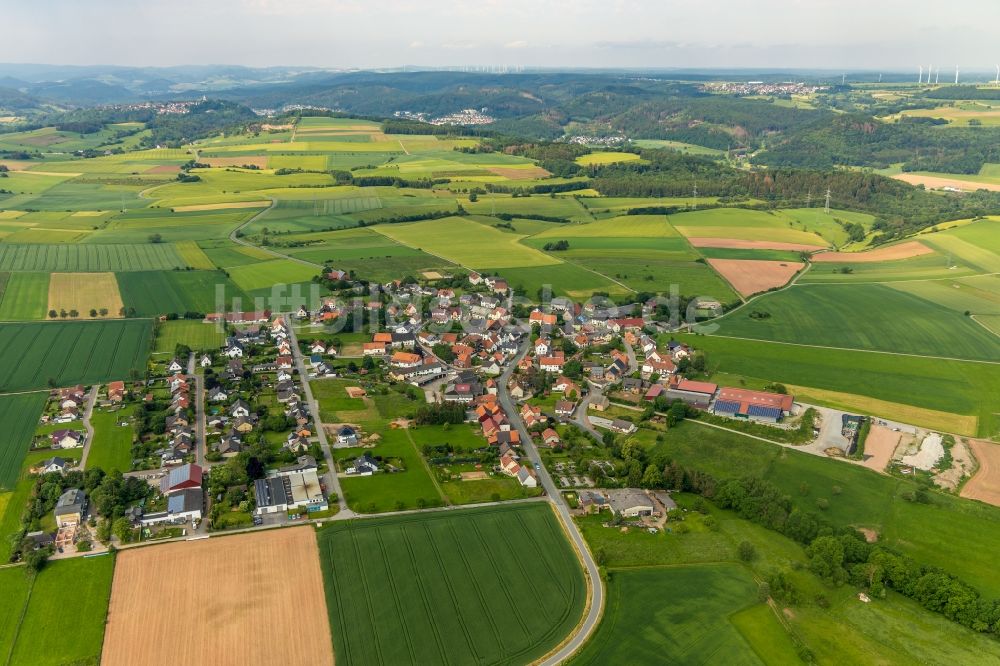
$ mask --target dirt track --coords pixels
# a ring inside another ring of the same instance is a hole
[[[812,257],[813,262],[865,263],[906,259],[927,254],[933,253],[932,249],[917,241],[909,241],[898,244],[862,252],[826,252],[817,254]]]
[[[974,191],[978,189],[985,189],[991,191],[1000,191],[1000,184],[995,183],[971,181],[935,176],[931,176],[908,173],[904,173],[891,176],[894,178],[913,185],[923,185],[929,189],[938,189],[946,187],[954,188],[966,191]]]
[[[883,472],[891,458],[900,440],[900,434],[884,426],[872,425],[865,443],[864,458],[863,465],[876,471]]]
[[[818,246],[777,241],[753,240],[720,238],[702,237],[691,237],[687,239],[692,246],[700,248],[771,250],[796,251],[814,252],[822,248]]]
[[[804,263],[754,260],[722,259],[707,259],[708,263],[717,271],[743,296],[747,296],[773,288],[783,286],[800,270],[804,267]]]
[[[159,545],[120,552],[116,565],[102,658],[102,665],[154,665],[201,664],[211,666],[235,664],[333,665],[333,653],[315,533],[310,526]]]
[[[976,499],[1000,507],[1000,445],[988,441],[969,439],[969,444],[979,463],[979,470],[963,487],[960,493],[962,497]]]

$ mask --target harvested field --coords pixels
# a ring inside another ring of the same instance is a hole
[[[268,156],[258,155],[260,156],[213,157],[199,157],[198,163],[207,164],[215,168],[230,167],[241,167],[245,165],[251,165],[261,169],[267,169]]]
[[[861,263],[900,260],[933,253],[932,249],[917,241],[908,241],[899,244],[862,252],[824,252],[814,255],[812,259],[815,262]]]
[[[891,459],[900,439],[900,434],[887,427],[878,425],[872,425],[865,443],[863,465],[878,472],[883,472]]]
[[[486,167],[490,173],[512,180],[528,180],[547,177],[551,174],[542,167],[514,168],[503,167]]]
[[[708,263],[718,272],[743,296],[747,296],[773,288],[783,286],[800,270],[804,267],[804,263],[737,259],[707,259]]]
[[[117,317],[123,307],[123,302],[118,288],[118,284],[114,273],[103,272],[99,273],[52,273],[50,277],[47,310],[64,311],[70,312],[76,310],[81,318],[90,318],[90,310],[107,309],[107,317]]]
[[[767,250],[801,251],[812,252],[817,250],[817,246],[797,243],[774,241],[700,237],[690,237],[688,239],[692,246],[702,248],[738,249]]]
[[[194,663],[211,665],[234,664],[333,664],[333,655],[315,533],[311,526],[161,545],[122,552],[117,558],[102,659],[104,665]]]
[[[18,171],[27,169],[38,163],[26,160],[0,160],[0,165],[5,166],[10,171]]]
[[[912,173],[902,173],[891,176],[894,178],[913,185],[923,185],[929,189],[938,189],[948,187],[968,191],[974,191],[978,189],[984,189],[992,191],[1000,191],[1000,184],[988,182],[983,182],[957,179],[935,176],[923,175]]]
[[[267,207],[271,205],[271,201],[253,201],[225,203],[203,204],[190,205],[174,207],[172,212],[190,212],[220,210]]]
[[[962,497],[979,500],[1000,507],[1000,445],[984,440],[969,439],[969,444],[979,464],[979,470],[963,487],[960,493]]]
[[[143,173],[148,174],[174,174],[180,172],[180,166],[176,165],[159,165],[148,169]]]

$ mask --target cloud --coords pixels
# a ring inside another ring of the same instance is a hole
[[[479,45],[476,42],[468,40],[460,40],[458,41],[442,43],[440,48],[452,50],[463,50],[474,49]]]
[[[510,49],[522,49],[528,47],[528,42],[524,40],[517,40],[506,43],[503,48]]]
[[[417,40],[416,41],[412,41],[409,45],[410,48],[414,49],[418,49],[423,47],[424,46],[424,42]]]

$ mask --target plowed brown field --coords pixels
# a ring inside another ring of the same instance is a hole
[[[117,558],[102,659],[104,666],[140,664],[149,665],[199,664],[213,666],[234,664],[333,665],[333,652],[315,533],[310,526],[158,545],[120,552]]]

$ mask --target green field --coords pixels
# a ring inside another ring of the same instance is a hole
[[[17,391],[128,378],[132,371],[142,376],[149,351],[152,321],[148,320],[116,320],[89,322],[41,322],[3,325],[0,329],[0,348],[6,352],[0,359],[0,390]]]
[[[1000,582],[995,575],[992,553],[1000,546],[1000,508],[935,492],[929,505],[906,501],[902,496],[916,487],[914,481],[879,474],[862,467],[791,450],[733,433],[686,422],[666,432],[653,448],[688,468],[706,472],[719,479],[759,476],[779,486],[802,511],[816,511],[816,498],[825,498],[830,502],[823,517],[834,524],[871,528],[879,534],[879,542],[913,557],[923,564],[938,566],[968,582],[989,599],[1000,597]],[[833,489],[835,485],[841,489],[839,496]],[[804,483],[807,493],[801,492]]]
[[[661,149],[669,149],[692,155],[702,155],[706,156],[719,157],[724,155],[726,151],[704,147],[699,145],[669,140],[652,140],[640,139],[633,142],[638,146],[642,148]]]
[[[736,564],[721,564],[614,570],[609,572],[605,613],[598,630],[571,662],[575,664],[749,664],[781,663],[760,659],[733,621],[733,614],[756,603],[757,584],[746,570]],[[773,656],[788,657],[789,648],[779,643],[771,648]],[[791,645],[772,613],[768,623],[777,628],[785,643]],[[772,612],[761,604],[768,614]]]
[[[944,231],[920,235],[921,240],[937,249],[939,252],[948,254],[977,268],[979,272],[1000,272],[1000,242],[996,239],[1000,238],[1000,219],[989,218]]]
[[[205,323],[199,320],[176,320],[160,322],[155,330],[155,338],[153,344],[153,353],[173,353],[178,344],[185,345],[196,351],[214,351],[220,348],[224,341],[224,332],[218,325]]]
[[[786,216],[778,211],[762,211],[732,208],[716,208],[680,213],[669,216],[670,223],[686,237],[701,237],[775,241],[805,244],[819,248],[828,245],[829,241],[820,235],[818,225],[807,224],[808,218]],[[810,225],[816,229],[811,231]]]
[[[277,259],[246,265],[233,267],[228,271],[233,282],[240,288],[248,292],[258,290],[271,289],[274,285],[291,284],[308,282],[321,271],[319,267],[311,266],[294,261],[282,259]]]
[[[966,317],[921,298],[881,285],[815,285],[795,287],[763,296],[752,304],[727,316],[719,322],[719,335],[815,345],[989,361],[1000,359],[1000,339]],[[748,315],[753,311],[770,313],[769,319],[755,319]]]
[[[592,658],[604,648],[628,651],[633,645],[674,652],[688,634],[667,641],[660,632],[634,632],[635,625],[645,626],[667,612],[665,604],[683,603],[687,613],[677,615],[664,632],[672,638],[679,632],[698,633],[693,617],[728,637],[734,627],[746,644],[736,655],[704,660],[700,649],[667,660],[638,656],[621,663],[740,663],[741,658],[760,663],[745,655],[747,644],[761,663],[772,664],[800,664],[797,646],[806,648],[818,664],[873,663],[900,665],[916,663],[980,663],[1000,652],[994,639],[958,625],[893,592],[866,605],[857,599],[857,588],[849,584],[836,587],[825,584],[807,569],[808,558],[800,544],[707,503],[702,513],[692,510],[698,503],[693,495],[673,494],[675,501],[688,511],[672,513],[667,524],[668,531],[652,535],[643,530],[622,530],[603,526],[604,515],[577,520],[593,552],[608,561],[608,604],[594,639],[583,648],[581,657]],[[687,580],[704,577],[719,568],[733,570],[736,579],[763,581],[780,571],[796,591],[796,599],[773,598],[773,608],[757,602],[756,584],[753,597],[742,610],[718,603],[730,587],[708,584],[689,600]],[[705,430],[709,445],[705,458],[718,454],[723,446],[738,449],[747,441],[742,436]],[[681,434],[660,445],[669,453],[683,442],[702,437],[683,426]],[[753,545],[757,556],[747,563],[738,557],[738,545],[746,540]],[[624,582],[633,577],[647,585],[625,595]],[[741,451],[734,462],[720,478],[745,462]],[[814,459],[820,466],[848,467],[842,463]],[[821,492],[809,478],[809,499]],[[749,473],[759,473],[759,466],[751,464]],[[697,445],[683,444],[684,454]],[[703,594],[707,598],[704,607],[697,603]],[[641,430],[642,439],[654,433]],[[780,456],[771,466],[784,464]],[[604,663],[619,663],[613,657]]]
[[[553,513],[545,503],[496,507],[338,523],[320,530],[318,537],[337,664],[404,664],[461,663],[520,664],[536,660],[555,646],[573,629],[582,614],[586,593],[582,570]]]
[[[423,506],[439,506],[445,503],[423,461],[422,455],[403,430],[387,430],[381,431],[381,441],[372,449],[368,449],[372,455],[398,459],[406,471],[392,473],[382,472],[366,477],[343,477],[340,481],[345,500],[353,510],[363,513],[380,513],[401,509],[411,509]],[[350,449],[336,449],[337,460],[352,460],[365,452],[360,448]],[[325,401],[318,398],[324,410]],[[351,416],[353,412],[340,412]]]
[[[624,215],[618,217],[606,218],[586,224],[570,224],[553,227],[535,237],[542,238],[565,238],[569,239],[593,237],[611,238],[617,237],[661,238],[678,236],[676,230],[668,223],[666,215]]]
[[[891,354],[829,349],[818,350],[810,347],[762,341],[742,340],[712,336],[677,336],[686,342],[706,352],[712,372],[725,374],[729,384],[741,377],[758,386],[774,381],[850,394],[919,408],[976,417],[979,425],[971,430],[982,436],[1000,433],[995,402],[990,396],[1000,394],[1000,366],[962,361],[947,361]],[[886,418],[895,418],[908,423],[922,423],[911,418],[915,415],[909,411],[902,413],[879,413]]]
[[[170,270],[176,267],[183,268],[185,264],[172,245],[167,243],[151,244],[123,244],[101,245],[96,244],[22,245],[0,243],[0,271],[92,272],[159,270]]]
[[[10,615],[21,620],[15,625],[13,642],[9,644],[7,662],[12,665],[27,665],[58,666],[68,664],[95,664],[99,662],[104,636],[105,622],[110,596],[114,564],[113,555],[91,558],[77,558],[49,563],[29,587],[26,603],[22,599],[20,583],[13,584],[12,597],[5,595],[4,608],[0,615]],[[24,576],[23,570],[15,569],[11,573],[3,572],[5,577],[15,575]]]
[[[516,242],[521,238],[515,234],[507,234],[465,218],[450,217],[439,220],[393,225],[380,225],[374,229],[403,244],[417,248],[451,262],[475,269],[495,269],[552,265],[559,262],[541,252]]]
[[[119,423],[127,421],[135,411],[135,407],[126,407],[120,410],[112,412],[95,409],[91,419],[94,430],[94,438],[87,458],[87,468],[100,468],[107,472],[115,469],[124,472],[131,470],[132,458],[131,451],[134,432],[133,427],[129,425],[122,427]]]
[[[48,309],[49,283],[49,273],[30,273],[16,272],[11,273],[5,289],[0,298],[0,320],[9,320],[14,321],[40,319],[45,318]]]
[[[604,165],[623,162],[631,162],[640,160],[640,156],[633,153],[608,151],[602,152],[593,152],[576,158],[576,163],[583,166],[600,165]]]
[[[134,308],[137,316],[154,316],[173,313],[182,315],[186,312],[207,313],[229,310],[253,310],[253,304],[249,296],[238,287],[222,271],[142,271],[116,274],[123,302],[127,308]],[[217,290],[222,287],[224,298],[222,303],[217,302]],[[233,299],[240,299],[238,307]]]
[[[969,263],[963,262],[954,256],[949,257],[944,254],[934,253],[901,260],[873,262],[815,262],[801,277],[799,282],[806,283],[898,282],[916,280],[949,279],[975,275],[982,272]]]
[[[3,426],[0,436],[0,490],[12,490],[19,477],[23,459],[31,444],[32,437],[45,404],[44,392],[18,395],[0,396],[0,422]]]

